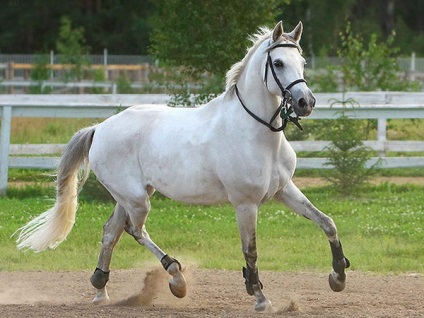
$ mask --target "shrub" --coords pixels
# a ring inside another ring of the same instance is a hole
[[[117,90],[119,94],[133,94],[134,92],[131,86],[131,83],[127,76],[123,75],[120,75],[116,82],[117,86]]]
[[[339,34],[341,43],[340,49],[336,52],[341,61],[340,65],[332,66],[324,70],[317,72],[311,76],[314,87],[316,91],[325,92],[334,92],[339,88],[338,77],[341,76],[342,80],[342,91],[416,91],[420,89],[419,83],[400,78],[399,75],[402,71],[396,60],[399,49],[394,46],[394,34],[390,35],[386,41],[380,41],[377,34],[371,34],[367,43],[361,34],[354,34],[351,29],[350,24],[348,22],[345,31]]]
[[[367,167],[367,163],[373,154],[373,150],[362,143],[363,137],[366,133],[356,120],[349,119],[347,106],[349,105],[353,107],[358,104],[352,99],[339,101],[337,100],[330,105],[341,104],[343,107],[338,118],[334,120],[332,125],[328,127],[328,135],[331,142],[330,146],[326,147],[326,151],[328,151],[329,161],[324,165],[332,166],[328,174],[324,176],[343,196],[347,196],[356,192],[360,187],[364,185],[372,174],[373,170],[379,163],[379,161],[370,167]]]
[[[43,84],[44,81],[49,79],[50,75],[50,71],[47,66],[49,62],[49,56],[41,54],[36,56],[34,65],[30,75],[31,80],[35,85],[29,86],[29,94],[47,94],[51,92],[51,87],[45,87]]]

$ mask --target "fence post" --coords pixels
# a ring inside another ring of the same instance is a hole
[[[12,107],[8,106],[2,106],[2,121],[0,135],[0,196],[4,196],[7,190],[8,174],[9,155],[10,143],[11,125],[12,111]]]
[[[107,48],[104,48],[103,55],[104,74],[104,77],[107,82],[108,79],[108,67],[107,69],[108,61],[108,52]]]
[[[411,56],[410,69],[410,79],[408,80],[415,81],[416,62],[416,56],[415,52],[412,52]]]
[[[387,119],[385,118],[380,118],[378,119],[377,128],[377,139],[383,146],[383,148],[380,152],[379,150],[379,155],[380,157],[384,157],[386,154],[386,144],[387,136],[386,138],[387,123]]]
[[[50,52],[50,80],[53,80],[54,76],[54,72],[53,68],[54,62],[54,52],[52,49]]]
[[[13,81],[14,79],[14,62],[9,62],[7,65],[7,79]],[[11,86],[9,86],[7,92],[8,94],[12,94],[14,93],[14,89],[13,85]]]

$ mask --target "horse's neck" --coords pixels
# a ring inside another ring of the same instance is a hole
[[[241,79],[237,85],[242,100],[246,107],[253,113],[264,121],[269,122],[274,115],[278,108],[281,101],[277,96],[270,94],[262,80],[255,77],[255,79],[245,77]],[[282,121],[279,115],[273,122],[272,124],[275,128],[281,126]],[[234,97],[237,101],[239,103],[237,96],[234,93]],[[262,125],[258,121],[257,124]]]

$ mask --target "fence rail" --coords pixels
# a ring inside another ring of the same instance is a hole
[[[141,64],[98,64],[82,65],[82,71],[101,71],[103,75],[104,81],[115,81],[119,79],[119,77],[123,75],[127,78],[137,82],[149,82],[149,75],[152,69],[151,65],[147,63]],[[11,62],[7,63],[0,63],[0,78],[7,82],[9,87],[18,86],[21,81],[26,81],[30,79],[31,71],[35,68],[36,64],[26,63],[20,63]],[[67,64],[45,64],[46,69],[50,71],[50,80],[59,79],[64,79],[63,73],[71,70],[76,66]],[[33,80],[32,82],[35,84],[39,81]],[[91,74],[88,78],[93,78]]]
[[[43,60],[50,71],[49,81],[54,82],[58,82],[63,81],[66,70],[70,68],[60,62],[64,60],[62,56],[51,51],[49,54],[35,55],[37,54],[0,54],[0,85],[6,87],[8,93],[13,94],[15,87],[21,87],[24,92],[29,85],[18,83],[30,79],[31,71],[36,63],[40,64],[40,57],[43,56]],[[151,74],[163,74],[163,70],[157,67],[158,63],[151,56],[133,55],[109,55],[106,49],[103,55],[86,55],[85,58],[89,64],[85,70],[100,70],[104,71],[104,80],[112,82],[116,81],[123,76],[134,82],[154,84],[151,80]],[[424,83],[424,58],[416,56],[413,52],[410,57],[401,57],[397,58],[397,63],[400,69],[399,77],[418,82]],[[310,73],[318,72],[323,69],[327,69],[331,65],[338,65],[342,63],[342,59],[338,57],[328,57],[312,56],[306,58],[308,61],[307,67]],[[94,78],[93,72],[84,72],[84,80],[90,80]],[[101,83],[108,88],[112,88],[114,84]],[[71,87],[88,87],[83,84],[80,86],[77,84]],[[62,87],[70,87],[67,85],[62,85]],[[6,82],[2,84],[1,80]]]
[[[10,145],[11,122],[13,117],[106,118],[127,107],[137,104],[166,104],[169,100],[169,96],[161,94],[129,95],[114,94],[116,95],[0,95],[0,113],[2,121],[0,136],[0,195],[5,193],[7,188],[8,168],[39,168],[48,169],[55,168],[57,163],[57,157],[32,157],[27,155],[48,155],[61,153],[64,145]],[[403,152],[424,152],[424,141],[394,141],[386,139],[387,119],[394,118],[424,118],[424,93],[370,92],[365,93],[348,93],[344,95],[340,93],[328,94],[316,94],[317,100],[317,106],[310,119],[333,119],[338,118],[342,105],[331,106],[332,101],[353,98],[359,103],[360,107],[353,107],[345,114],[354,119],[378,119],[378,128],[376,140],[365,141],[365,144],[380,152],[383,168],[402,167],[424,167],[424,157],[384,157],[385,151]],[[322,151],[328,145],[328,141],[296,141],[291,143],[296,151]],[[301,169],[322,168],[330,168],[325,166],[326,158],[298,158],[297,166]],[[379,158],[373,158],[368,164],[372,164]]]

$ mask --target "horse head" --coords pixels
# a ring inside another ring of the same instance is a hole
[[[264,82],[269,92],[284,99],[289,99],[293,108],[294,113],[298,116],[306,116],[310,115],[315,105],[316,100],[313,94],[307,85],[304,75],[304,67],[306,62],[302,55],[302,50],[299,43],[302,35],[303,27],[301,22],[289,33],[284,32],[281,20],[275,26],[270,37],[268,47],[266,48],[267,58],[265,65],[264,76]]]

